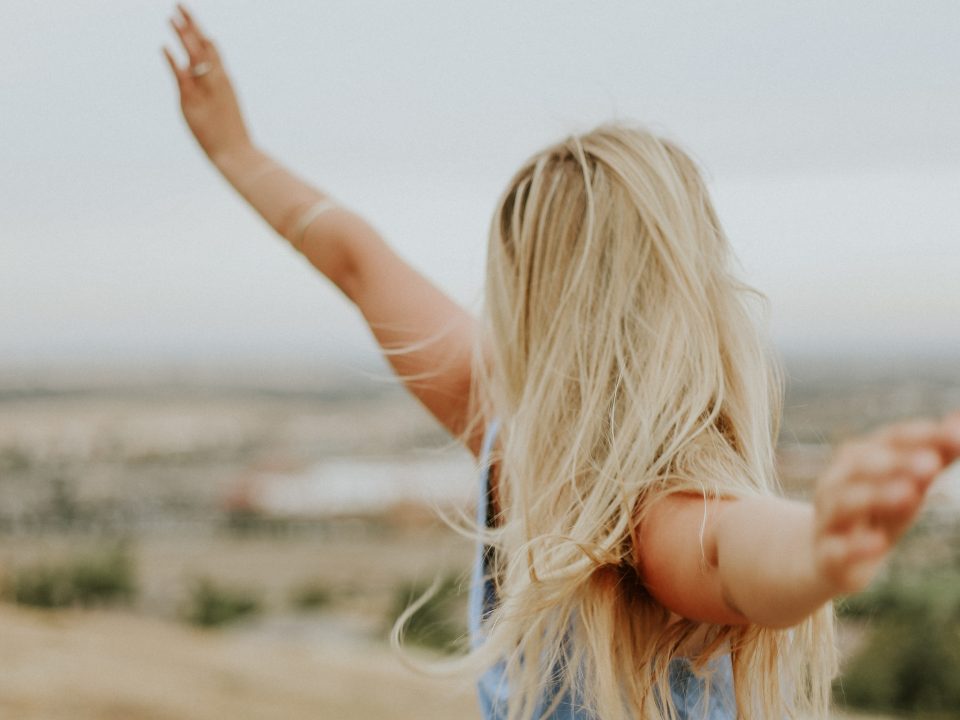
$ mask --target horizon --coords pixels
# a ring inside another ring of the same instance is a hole
[[[383,356],[362,354],[309,360],[292,356],[252,357],[224,356],[113,358],[100,356],[79,361],[73,358],[18,364],[0,361],[0,392],[27,393],[37,392],[134,390],[152,388],[186,389],[195,388],[303,393],[334,391],[366,394],[398,391],[404,387]],[[855,377],[865,382],[881,379],[893,381],[921,378],[937,382],[955,382],[960,387],[960,351],[951,348],[915,350],[891,347],[884,350],[854,350],[847,348],[823,351],[774,349],[775,356],[782,364],[789,378],[808,380]]]

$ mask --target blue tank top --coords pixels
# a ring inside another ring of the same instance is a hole
[[[729,655],[722,655],[713,661],[714,672],[709,695],[709,705],[704,704],[705,681],[694,675],[686,658],[676,658],[671,662],[669,679],[672,697],[680,720],[735,720],[736,714],[733,687],[732,667]],[[471,642],[475,647],[482,642],[481,621],[492,611],[496,603],[495,587],[490,575],[489,548],[477,543],[468,603],[468,617]],[[509,692],[503,660],[489,669],[478,681],[478,692],[482,718],[486,720],[506,720]],[[495,419],[486,428],[481,451],[481,473],[477,513],[477,523],[484,527],[492,524],[489,456],[499,424]],[[554,711],[548,716],[543,714],[557,698],[557,693],[545,693],[534,716],[540,720],[596,720],[594,715],[588,714],[570,691],[565,691]]]

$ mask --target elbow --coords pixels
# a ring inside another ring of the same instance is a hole
[[[329,280],[349,299],[359,305],[366,284],[358,246],[365,240],[355,234],[351,234],[350,229],[331,223],[315,223],[308,231],[300,250],[309,262]]]
[[[721,581],[721,590],[720,592],[721,600],[725,607],[726,613],[736,621],[727,624],[747,625],[750,624],[755,624],[740,607],[736,600],[732,596],[727,587]]]
[[[363,293],[364,281],[360,269],[348,253],[344,253],[330,264],[328,277],[346,297],[355,304],[360,305],[360,299]]]

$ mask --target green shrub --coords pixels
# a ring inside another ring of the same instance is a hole
[[[853,658],[837,688],[839,699],[852,706],[875,711],[909,713],[912,718],[919,713],[943,713],[960,708],[960,624],[955,622],[945,627],[922,616],[908,622],[900,619],[887,619],[877,623],[863,649]]]
[[[229,534],[241,537],[254,536],[283,536],[291,534],[296,528],[296,524],[287,518],[279,517],[274,517],[254,508],[239,507],[227,510],[223,517],[223,527]]]
[[[868,591],[842,599],[837,605],[838,615],[843,618],[894,618],[909,619],[931,613],[945,620],[960,610],[960,575],[942,575],[910,580],[903,578],[894,578]]]
[[[43,608],[59,608],[79,605],[86,607],[131,602],[137,593],[133,558],[124,546],[117,546],[90,553],[76,555],[60,563],[42,563],[15,569],[7,580],[4,594],[6,598],[19,604]]]
[[[448,575],[439,580],[435,591],[423,605],[406,621],[403,631],[403,639],[414,644],[447,652],[458,651],[466,635],[464,598],[462,584],[458,576]],[[390,628],[408,607],[421,599],[431,586],[421,582],[406,582],[396,588],[388,618]]]
[[[846,600],[841,607],[841,616],[870,619],[869,634],[862,648],[850,660],[836,687],[837,700],[851,706],[873,711],[907,713],[911,717],[957,717],[956,709],[960,707],[960,578],[950,576],[911,582],[888,582],[872,591]]]
[[[292,606],[300,610],[318,610],[327,606],[332,602],[333,594],[325,585],[318,581],[311,581],[301,585],[293,590],[290,595],[290,601]]]
[[[17,473],[24,472],[30,469],[32,460],[31,456],[19,447],[10,446],[0,449],[0,472],[8,473]]]
[[[136,590],[133,559],[122,547],[112,551],[90,556],[77,557],[70,567],[70,581],[76,603],[83,606],[106,604],[117,602],[129,603],[134,597]]]
[[[263,609],[260,599],[252,592],[244,588],[228,587],[217,584],[209,578],[202,578],[195,581],[191,590],[189,601],[183,614],[188,623],[202,627],[220,627],[260,613]]]
[[[7,578],[4,593],[5,598],[18,604],[49,609],[66,607],[73,604],[73,594],[68,574],[63,572],[61,568],[45,565],[35,565],[18,568]]]

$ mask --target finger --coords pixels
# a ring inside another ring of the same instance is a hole
[[[859,531],[855,532],[849,537],[846,550],[846,563],[857,563],[876,558],[884,553],[890,546],[889,538],[882,529],[862,527]]]
[[[182,5],[178,5],[181,14],[181,18],[179,24],[185,35],[202,51],[204,47],[206,39],[197,24],[189,13]]]
[[[895,447],[902,449],[926,447],[939,452],[944,463],[951,463],[960,453],[960,416],[958,416],[954,427],[945,419],[939,422],[931,419],[918,419],[885,426],[875,433],[874,437]]]
[[[854,592],[862,588],[853,576],[854,565],[851,558],[855,553],[848,537],[841,535],[833,535],[822,539],[818,549],[818,556],[819,566],[824,576],[842,593]]]
[[[844,443],[837,452],[835,459],[827,473],[831,480],[840,484],[847,484],[853,481],[877,479],[886,476],[895,471],[896,467],[896,458],[894,450],[886,444],[875,441],[861,440]]]
[[[849,480],[872,482],[881,481],[896,475],[905,475],[914,477],[918,480],[929,481],[944,467],[944,461],[940,453],[926,446],[921,445],[907,449],[899,449],[883,442],[874,441],[858,444],[854,450],[846,456],[843,467]]]
[[[194,33],[203,50],[204,56],[204,60],[213,62],[219,65],[220,61],[219,52],[216,45],[202,30],[194,17],[183,4],[179,4],[178,6],[191,31]]]
[[[196,26],[195,19],[190,12],[183,3],[178,2],[176,5],[177,10],[180,12],[184,20],[187,24],[192,26]]]
[[[193,16],[182,3],[178,3],[177,8],[181,14],[185,28],[192,32],[201,41],[207,39]]]
[[[901,442],[907,443],[926,442],[938,435],[939,425],[935,421],[928,419],[915,419],[886,425],[873,432],[873,436],[882,440],[896,443]]]
[[[871,483],[857,483],[844,488],[838,495],[831,507],[827,507],[823,525],[827,532],[839,531],[856,524],[879,524],[894,528],[907,521],[920,501],[921,496],[911,478],[903,478],[883,485]]]
[[[186,34],[193,37],[203,61],[215,61],[219,59],[215,45],[203,32],[193,16],[183,4],[178,4],[178,8],[182,16],[183,20],[181,24]]]
[[[172,17],[169,22],[179,37],[181,42],[189,57],[190,64],[194,65],[202,60],[202,48],[197,38],[184,27],[180,26]]]
[[[940,423],[944,432],[947,436],[952,444],[953,454],[954,458],[960,456],[960,411],[954,411],[944,416]]]
[[[818,548],[818,559],[821,570],[832,583],[843,593],[856,592],[866,587],[879,567],[885,553],[889,548],[889,542],[882,534],[874,531],[863,531],[856,534],[830,535],[822,539]]]
[[[866,516],[872,501],[874,489],[869,484],[859,483],[838,490],[832,502],[825,505],[823,517],[823,528],[828,532],[841,531],[853,523],[861,520]]]
[[[167,47],[163,45],[162,50],[164,55],[179,85],[182,84],[186,78],[186,74],[185,70],[179,67],[173,56]]]

